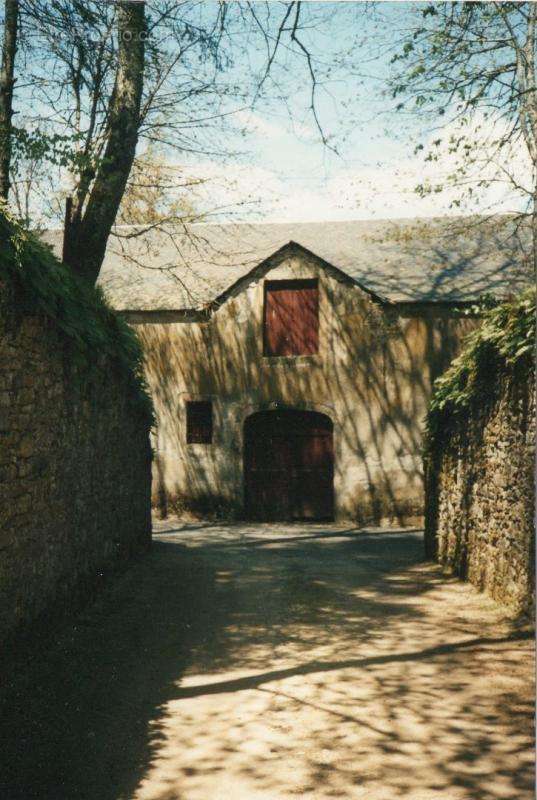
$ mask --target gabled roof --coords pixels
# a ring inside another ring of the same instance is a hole
[[[486,218],[470,217],[399,220],[303,223],[262,223],[194,224],[169,233],[153,230],[138,236],[133,228],[119,229],[120,238],[111,237],[99,282],[114,307],[119,310],[169,310],[202,309],[215,303],[221,295],[287,245],[299,245],[379,298],[396,303],[433,302],[470,302],[487,293],[501,297],[520,290],[532,282],[529,227],[508,216]],[[61,246],[61,232],[49,231],[42,235],[57,252]]]

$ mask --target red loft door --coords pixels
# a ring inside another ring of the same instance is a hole
[[[266,281],[265,286],[264,329],[264,355],[269,356],[286,356],[309,355],[318,353],[319,337],[319,313],[318,286],[316,280],[303,280],[301,281]]]

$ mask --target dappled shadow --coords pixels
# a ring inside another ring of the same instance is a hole
[[[161,738],[158,728],[150,728],[150,720],[158,718],[175,680],[179,679],[188,663],[189,649],[197,637],[211,636],[211,610],[214,600],[214,571],[179,545],[157,544],[151,553],[108,586],[96,602],[53,636],[32,641],[21,651],[10,654],[2,668],[2,707],[0,711],[0,796],[4,800],[76,800],[117,800],[130,797]]]
[[[359,791],[376,800],[436,798],[443,800],[520,800],[531,796],[529,633],[515,627],[488,601],[452,579],[446,583],[438,569],[422,561],[422,535],[409,532],[369,532],[347,526],[207,525],[171,525],[160,533],[150,556],[133,567],[72,625],[43,646],[37,659],[26,665],[14,659],[8,674],[13,676],[0,726],[4,766],[0,783],[1,798],[52,800],[205,800],[230,797],[286,800],[290,797],[354,798]]]
[[[533,634],[529,631],[520,631],[510,635],[497,638],[476,638],[450,644],[440,645],[415,652],[407,652],[361,659],[350,659],[330,662],[314,661],[284,670],[277,670],[228,681],[198,685],[178,691],[176,697],[180,698],[195,697],[200,695],[239,691],[251,688],[258,688],[268,682],[277,681],[297,675],[308,675],[314,673],[320,673],[353,667],[366,667],[392,663],[417,661],[454,653],[465,648],[477,649],[497,644],[504,644],[509,641],[533,639]]]
[[[278,537],[278,525],[201,528],[189,525],[204,553],[219,566],[216,576],[220,608],[226,609],[224,624],[216,626],[214,638],[196,648],[196,674],[190,672],[175,690],[163,726],[168,744],[156,759],[151,780],[142,785],[140,798],[231,796],[247,797],[354,797],[358,789],[379,800],[431,796],[453,800],[499,800],[531,796],[532,772],[530,748],[532,696],[513,676],[521,669],[521,655],[530,648],[527,631],[512,628],[481,598],[452,580],[446,586],[440,572],[421,562],[421,537],[406,533],[370,533],[350,528],[290,526]],[[174,777],[188,760],[188,776]],[[523,681],[530,680],[530,664],[525,664]],[[168,535],[170,540],[182,541],[182,532]],[[516,713],[508,706],[516,696]],[[159,792],[163,780],[169,794]],[[188,712],[189,723],[180,718]]]
[[[222,305],[196,320],[170,322],[152,317],[144,324],[143,312],[137,312],[134,319],[145,353],[147,378],[156,409],[154,503],[165,513],[184,510],[244,517],[245,424],[256,412],[312,411],[327,416],[333,426],[335,513],[337,519],[354,519],[360,524],[416,524],[424,510],[421,459],[423,425],[434,379],[444,371],[459,348],[462,336],[476,321],[445,308],[427,304],[394,306],[378,303],[341,272],[301,249],[291,246],[274,261],[260,266],[246,284],[231,289]],[[296,357],[266,357],[263,353],[263,278],[271,268],[270,277],[319,277],[319,353]],[[213,444],[186,444],[186,402],[198,399],[212,400],[214,413]]]
[[[162,529],[167,536],[177,533],[183,533],[187,536],[195,532],[205,531],[224,530],[228,533],[228,537],[221,536],[213,541],[207,541],[203,543],[204,550],[211,547],[221,548],[226,547],[242,548],[247,547],[265,547],[270,544],[282,544],[289,545],[293,542],[304,542],[310,539],[328,539],[332,538],[341,539],[346,537],[355,538],[357,534],[372,533],[381,533],[385,536],[400,533],[421,533],[422,528],[391,528],[387,529],[361,528],[354,525],[349,528],[342,528],[336,527],[331,530],[322,530],[321,523],[313,524],[307,523],[307,528],[304,528],[304,523],[287,523],[285,527],[287,535],[274,538],[270,538],[270,532],[278,529],[274,526],[261,526],[257,523],[233,522],[226,522],[223,529],[214,522],[182,522],[176,527],[164,523]],[[247,538],[249,531],[254,534],[254,538]],[[293,524],[296,528],[297,534],[293,537]],[[240,538],[235,535],[236,531],[240,534]],[[261,529],[262,535],[258,535]]]
[[[119,239],[111,245],[100,276],[100,283],[118,307],[161,309],[194,308],[212,300],[277,251],[293,241],[343,270],[366,288],[392,300],[428,300],[440,302],[450,299],[472,301],[489,291],[502,295],[519,291],[531,281],[532,236],[528,219],[517,215],[486,215],[415,219],[317,222],[208,224],[173,227],[165,232],[153,228],[142,236]],[[48,231],[43,238],[54,244],[54,232]],[[56,246],[61,247],[58,234]]]

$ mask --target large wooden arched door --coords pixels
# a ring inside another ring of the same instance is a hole
[[[247,418],[244,427],[244,462],[245,508],[248,518],[265,521],[284,520],[320,520],[333,518],[333,424],[327,416],[316,412],[293,410],[260,411]]]

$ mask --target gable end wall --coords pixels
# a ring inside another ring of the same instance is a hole
[[[205,322],[168,322],[164,315],[160,321],[141,322],[141,314],[128,319],[135,325],[145,349],[147,377],[157,414],[153,500],[164,512],[189,508],[241,516],[243,509],[242,447],[244,419],[258,410],[279,407],[316,410],[328,415],[334,424],[336,518],[366,523],[392,522],[398,524],[420,522],[423,511],[423,488],[421,460],[422,426],[433,380],[444,369],[458,348],[462,332],[473,323],[431,308],[399,312],[396,307],[382,305],[337,270],[329,269],[315,257],[297,249],[238,284]],[[309,356],[269,358],[263,356],[263,280],[304,279],[319,279],[319,353]],[[211,398],[214,406],[214,438],[212,446],[185,444],[185,401]]]

